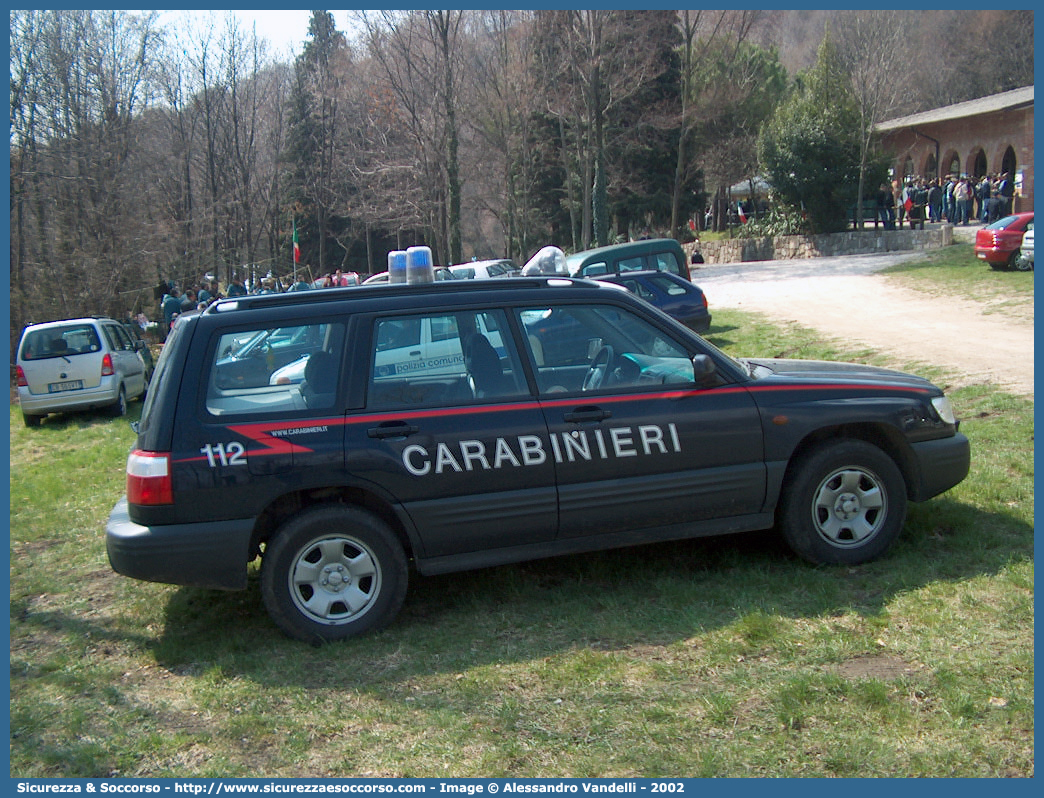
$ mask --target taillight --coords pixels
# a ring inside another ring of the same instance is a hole
[[[101,376],[111,376],[115,373],[114,371],[112,359],[110,354],[106,353],[103,358],[101,372]]]
[[[23,369],[20,365],[16,367],[17,375],[17,387],[28,387],[28,383]]]
[[[126,490],[128,503],[134,505],[158,505],[173,504],[172,481],[169,454],[133,450],[128,457]]]

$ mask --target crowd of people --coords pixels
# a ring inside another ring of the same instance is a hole
[[[974,220],[987,225],[1013,212],[1014,185],[1010,174],[1006,172],[1000,175],[983,175],[977,178],[951,174],[941,180],[909,177],[901,183],[897,180],[882,184],[877,194],[877,210],[879,219],[886,229],[894,229],[908,220],[911,229],[924,228],[925,222],[947,222],[953,225],[967,225]]]
[[[219,280],[207,280],[182,290],[172,283],[168,284],[166,292],[160,301],[160,311],[163,317],[162,336],[165,340],[173,322],[179,314],[195,310],[201,310],[221,298],[244,296],[251,294],[275,293],[277,284],[275,278],[267,277],[257,280],[253,291],[248,289],[241,278],[235,275],[222,293]]]

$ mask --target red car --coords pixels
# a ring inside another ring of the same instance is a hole
[[[1002,269],[1013,266],[1019,254],[1023,236],[1029,224],[1033,222],[1034,212],[1027,212],[1007,216],[978,230],[975,241],[975,252],[978,259],[986,261],[993,269]]]

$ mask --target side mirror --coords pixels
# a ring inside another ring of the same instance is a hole
[[[693,366],[694,378],[695,384],[700,384],[716,373],[716,366],[713,360],[708,356],[704,354],[697,354],[692,357],[691,361]]]

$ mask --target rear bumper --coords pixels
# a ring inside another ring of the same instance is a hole
[[[913,450],[918,463],[919,477],[918,483],[912,487],[912,494],[910,498],[914,501],[924,501],[942,493],[960,483],[969,474],[970,464],[970,444],[965,435],[959,433],[952,437],[922,442],[913,445]]]
[[[130,520],[125,496],[113,507],[106,528],[106,546],[110,564],[117,573],[140,580],[172,584],[231,590],[245,589],[247,584],[246,568],[254,520],[250,519],[206,523],[159,525],[148,527],[137,524]]]
[[[119,393],[119,381],[107,377],[97,388],[51,393],[32,394],[26,387],[19,387],[18,391],[19,403],[23,413],[30,415],[43,415],[53,412],[84,410],[112,405],[117,401]]]
[[[708,331],[711,325],[712,316],[709,313],[702,316],[697,316],[691,317],[683,321],[683,324],[698,333],[704,333]]]
[[[1004,265],[1008,263],[1014,251],[1011,249],[999,249],[991,247],[991,248],[976,249],[976,255],[978,259],[986,261],[987,263]]]

